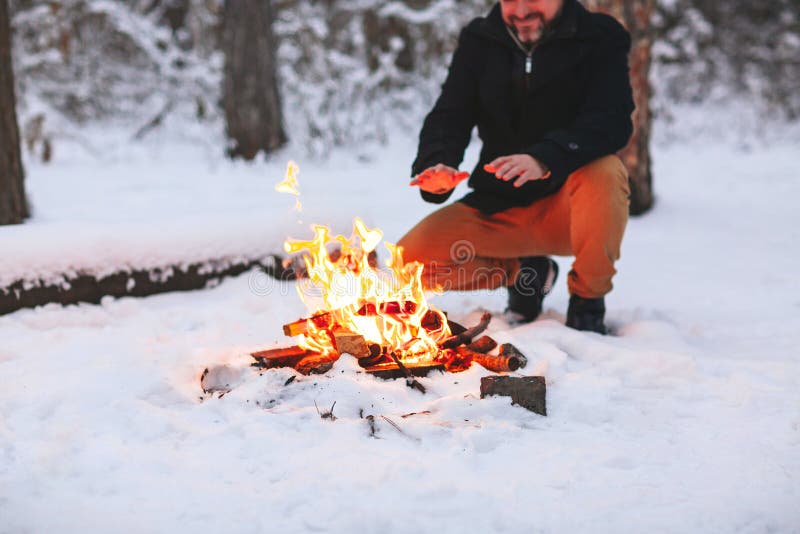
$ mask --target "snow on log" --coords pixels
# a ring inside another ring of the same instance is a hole
[[[7,314],[24,308],[31,308],[51,303],[66,305],[83,302],[96,304],[100,303],[102,298],[108,296],[119,298],[128,296],[139,297],[174,291],[188,291],[206,288],[210,284],[225,278],[239,275],[255,267],[262,269],[265,273],[270,274],[276,268],[271,263],[258,260],[233,260],[225,263],[207,261],[186,265],[174,265],[148,269],[122,270],[105,275],[99,275],[82,273],[66,275],[58,282],[19,280],[6,287],[0,287],[0,315]]]

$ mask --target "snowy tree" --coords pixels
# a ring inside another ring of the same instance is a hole
[[[272,29],[273,15],[271,0],[240,0],[226,2],[223,8],[222,48],[225,55],[223,90],[223,105],[230,145],[228,152],[231,157],[241,157],[250,161],[261,151],[270,153],[282,146],[287,140],[282,123],[282,112],[276,72],[275,43]]]
[[[659,40],[654,62],[666,103],[685,102],[729,101],[733,97],[744,95],[765,114],[793,120],[800,116],[800,60],[800,2],[796,0],[776,0],[767,3],[736,0],[717,2],[706,0],[662,0],[657,7],[656,31]]]
[[[12,63],[9,12],[7,0],[0,0],[0,224],[18,224],[28,217],[28,208],[24,188],[24,172],[21,159],[19,133],[16,112],[16,103]]]

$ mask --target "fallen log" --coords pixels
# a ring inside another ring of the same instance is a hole
[[[51,303],[66,305],[76,304],[82,302],[99,304],[104,297],[142,297],[166,292],[202,289],[209,285],[227,277],[237,276],[255,267],[260,268],[264,273],[272,274],[276,268],[274,264],[258,259],[239,259],[219,258],[186,265],[165,265],[160,267],[145,269],[123,269],[104,276],[78,272],[78,274],[65,273],[60,281],[53,282],[37,279],[19,280],[5,287],[0,287],[0,315],[11,313],[20,309],[31,308]]]

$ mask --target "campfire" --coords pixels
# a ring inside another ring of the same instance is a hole
[[[303,275],[297,286],[300,297],[311,311],[311,316],[283,325],[284,334],[298,338],[297,345],[252,353],[256,366],[266,368],[291,367],[304,374],[323,373],[330,369],[336,360],[345,355],[353,356],[366,372],[382,378],[406,378],[408,384],[424,393],[424,387],[415,379],[435,369],[451,372],[465,371],[475,362],[494,372],[514,371],[527,365],[527,358],[511,344],[501,344],[483,334],[492,317],[485,312],[477,325],[467,328],[449,320],[445,313],[434,308],[428,303],[422,283],[423,265],[417,262],[404,263],[401,247],[384,242],[389,257],[384,270],[377,267],[377,248],[383,237],[381,230],[368,228],[361,219],[355,219],[352,236],[332,235],[326,226],[314,226],[314,239],[307,241],[288,241],[283,245],[288,254],[302,257]]]

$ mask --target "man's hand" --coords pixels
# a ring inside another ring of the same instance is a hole
[[[458,170],[443,164],[439,164],[428,168],[411,180],[410,186],[419,186],[421,190],[431,193],[438,194],[446,193],[455,188],[458,184],[470,175],[466,172],[459,172]]]
[[[497,158],[483,168],[488,172],[494,174],[499,179],[506,181],[516,178],[514,182],[514,187],[520,187],[529,181],[538,180],[549,178],[550,174],[549,170],[530,155],[524,154],[515,154]]]

